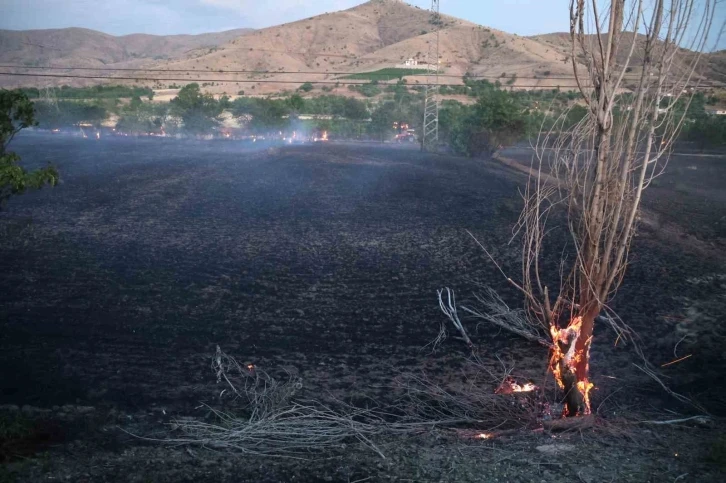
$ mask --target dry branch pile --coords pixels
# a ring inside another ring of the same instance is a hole
[[[437,428],[463,426],[489,431],[496,428],[518,429],[536,426],[535,393],[511,395],[494,394],[491,384],[471,384],[464,390],[453,391],[442,387],[423,375],[403,374],[396,378],[392,388],[400,397],[388,408],[358,408],[337,400],[329,405],[300,398],[303,381],[291,375],[282,383],[254,365],[243,365],[217,348],[212,367],[218,378],[226,386],[219,397],[229,397],[238,408],[230,413],[209,408],[214,422],[186,419],[175,421],[173,427],[181,432],[181,436],[163,440],[167,444],[191,445],[255,455],[291,457],[304,457],[327,450],[341,449],[355,441],[385,458],[373,439],[387,435],[414,435]],[[498,377],[488,371],[491,381],[500,382],[509,375]]]
[[[383,457],[383,455],[370,438],[383,432],[387,428],[383,420],[372,411],[345,406],[345,410],[335,410],[315,401],[300,401],[293,399],[302,388],[302,380],[291,375],[283,382],[278,381],[262,370],[252,365],[242,366],[233,358],[223,353],[218,346],[212,365],[219,382],[225,382],[227,387],[220,395],[230,392],[240,408],[233,414],[211,409],[217,420],[212,423],[188,419],[176,421],[175,426],[184,433],[183,437],[166,440],[167,443],[190,444],[216,449],[228,450],[257,455],[298,457],[317,451],[342,447],[346,441],[357,440]]]

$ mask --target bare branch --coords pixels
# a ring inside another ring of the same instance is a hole
[[[549,349],[552,349],[552,343],[544,337],[540,330],[538,325],[534,325],[528,320],[524,311],[518,311],[510,309],[509,307],[493,289],[487,287],[484,294],[474,296],[482,306],[483,310],[462,306],[462,309],[477,318],[509,331],[530,341],[535,342]]]
[[[470,350],[474,350],[474,346],[466,332],[459,318],[456,303],[454,291],[447,288],[445,288],[437,291],[440,309],[452,323],[461,335],[461,339],[465,342]],[[445,328],[442,327],[439,336],[434,343],[434,347],[443,341],[442,336],[443,331],[445,339]],[[443,293],[446,290],[446,300],[444,300]]]

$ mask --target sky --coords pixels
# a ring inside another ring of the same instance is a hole
[[[74,27],[83,27],[115,35],[142,33],[164,35],[185,33],[192,34],[242,28],[262,28],[359,5],[364,0],[116,0],[110,1],[88,0],[0,0],[0,28],[17,30]],[[567,31],[569,27],[568,0],[440,0],[441,12],[510,33],[525,35]],[[721,0],[715,22],[720,27],[726,20],[726,0]],[[408,0],[407,3],[424,8],[430,8],[431,0]],[[726,49],[726,34],[718,44],[717,49]]]

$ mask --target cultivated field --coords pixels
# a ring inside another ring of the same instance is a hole
[[[514,278],[518,275],[517,244],[508,245],[520,206],[516,191],[524,175],[498,163],[422,154],[413,149],[368,145],[295,146],[271,149],[250,144],[181,142],[156,139],[84,140],[25,134],[13,146],[27,164],[55,163],[63,176],[59,187],[14,198],[0,214],[0,264],[0,404],[23,406],[27,417],[45,422],[34,437],[11,449],[0,443],[1,457],[13,461],[0,468],[0,481],[128,481],[634,481],[719,481],[725,443],[718,425],[643,426],[622,419],[672,419],[692,414],[631,365],[640,361],[629,347],[616,346],[612,331],[601,325],[593,346],[594,407],[605,420],[596,430],[560,435],[528,432],[490,441],[466,439],[448,430],[434,430],[409,438],[387,438],[377,443],[387,459],[352,444],[332,453],[302,461],[236,457],[196,448],[190,451],[138,440],[123,431],[163,438],[172,430],[164,424],[177,417],[207,418],[221,391],[209,366],[215,348],[274,373],[300,375],[306,397],[343,399],[359,406],[391,402],[393,378],[401,372],[424,372],[444,387],[460,387],[470,371],[465,345],[452,337],[435,353],[424,347],[436,337],[441,319],[435,291],[447,285],[469,300],[481,283],[496,288],[513,308],[522,303],[465,230],[471,230]],[[664,368],[673,389],[695,398],[715,415],[726,412],[723,351],[726,268],[724,264],[726,158],[673,157],[672,174],[662,177],[645,204],[657,221],[645,224],[635,244],[630,270],[613,308],[641,335],[645,353],[657,366],[691,353],[689,360]],[[520,381],[544,381],[547,351],[512,335],[465,320],[487,366],[496,371],[503,359]],[[576,451],[554,457],[535,447],[570,441],[578,443]],[[556,274],[557,256],[544,263]]]

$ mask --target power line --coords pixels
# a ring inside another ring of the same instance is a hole
[[[287,74],[334,75],[353,75],[370,74],[374,76],[395,78],[420,75],[425,76],[428,70],[421,68],[419,73],[410,73],[399,76],[393,75],[377,74],[373,72],[314,71],[282,71],[260,70],[235,70],[213,69],[144,69],[120,68],[64,67],[40,66],[30,66],[4,65],[0,64],[0,68],[26,69],[41,70],[70,70],[75,71],[79,70],[88,71],[117,72],[157,72],[161,73],[165,72],[178,73],[202,73],[239,74],[268,74],[272,75]],[[462,75],[450,74],[439,74],[440,77],[462,78]],[[486,78],[499,78],[499,76],[473,75],[467,77]]]
[[[195,73],[244,74],[260,75],[265,74],[275,75],[284,74],[335,75],[355,75],[370,74],[375,76],[388,77],[392,79],[411,76],[426,75],[426,69],[421,69],[420,73],[405,74],[401,76],[380,74],[374,72],[313,71],[287,71],[255,70],[193,69],[173,69],[119,68],[73,67],[35,66],[25,66],[0,64],[0,68],[24,69],[29,70],[56,70],[112,72],[138,72],[161,73],[167,72],[174,73]],[[556,80],[575,80],[575,75],[562,75],[520,76],[513,73],[517,79]],[[507,79],[511,77],[497,75],[471,74],[465,76],[469,78],[494,79]],[[453,78],[463,78],[463,75],[439,73],[438,77]],[[636,74],[623,78],[633,80],[641,78]]]
[[[210,79],[204,78],[200,79],[178,78],[155,78],[136,76],[132,77],[116,76],[97,76],[75,75],[53,74],[40,74],[0,72],[0,75],[11,76],[26,77],[60,78],[83,79],[120,80],[147,81],[198,82],[242,83],[277,84],[299,84],[307,81],[303,79],[289,80],[243,79]],[[314,84],[343,85],[370,85],[367,82],[314,81]],[[515,86],[518,87],[525,87],[554,89],[554,86]],[[410,84],[409,87],[413,87],[418,84]],[[425,82],[417,85],[426,86]],[[436,84],[439,85],[450,85],[448,84]]]
[[[232,83],[283,84],[299,84],[309,81],[304,79],[287,80],[263,79],[212,79],[202,78],[198,79],[182,78],[155,78],[139,76],[128,77],[124,76],[96,76],[61,74],[44,74],[24,73],[0,72],[0,76],[25,77],[58,78],[100,80],[115,80],[148,81],[159,82],[163,81],[182,82],[209,82]],[[369,82],[327,81],[313,81],[314,84],[325,85],[369,85]],[[525,85],[511,85],[512,88],[520,88],[555,89],[559,86]],[[686,85],[682,88],[702,88],[719,87],[721,86],[709,84],[707,85],[702,84],[700,85]],[[428,85],[425,83],[408,84],[409,88],[418,85],[423,86]],[[451,84],[444,84],[438,83],[430,85],[443,86],[451,86]]]

